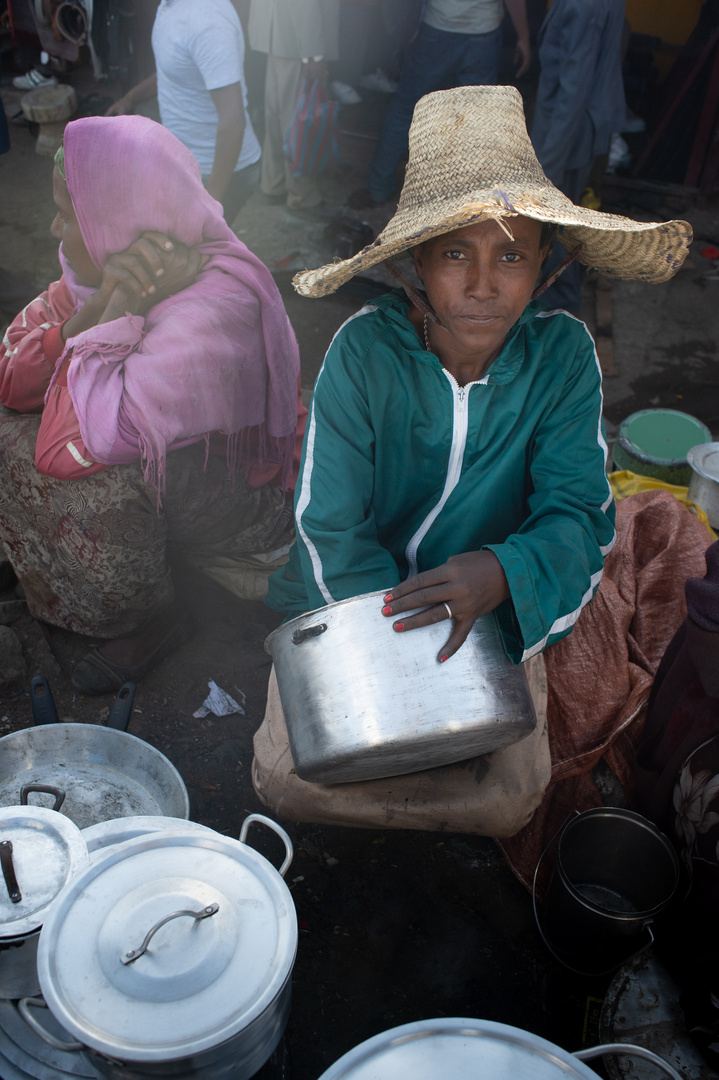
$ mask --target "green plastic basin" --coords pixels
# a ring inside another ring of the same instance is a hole
[[[688,486],[692,473],[691,467],[687,461],[687,453],[693,446],[711,441],[711,431],[695,417],[677,410],[663,409],[647,409],[632,414],[621,423],[613,452],[615,468],[649,476],[675,485]]]

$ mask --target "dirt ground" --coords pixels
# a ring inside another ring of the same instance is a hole
[[[511,874],[491,840],[457,835],[360,831],[288,823],[297,852],[287,877],[297,908],[301,929],[287,1042],[293,1080],[314,1080],[340,1055],[367,1037],[401,1023],[437,1016],[475,1016],[517,1025],[573,1050],[596,1041],[598,1009],[608,981],[573,977],[547,953],[536,930],[530,898]],[[189,789],[192,818],[234,836],[246,814],[262,809],[251,785],[252,736],[263,716],[270,662],[262,644],[279,619],[261,604],[241,601],[192,571],[180,571],[176,585],[196,618],[196,635],[139,684],[129,730],[163,751],[178,767]],[[612,289],[613,331],[617,375],[606,380],[606,413],[610,432],[632,410],[660,404],[690,411],[719,433],[719,381],[716,343],[719,339],[719,276],[716,263],[701,255],[697,242],[689,267],[664,287],[617,282]],[[317,301],[301,299],[290,288],[293,271],[327,261],[335,252],[325,233],[327,222],[304,218],[253,197],[234,223],[239,236],[274,270],[301,345],[303,386],[310,391],[332,333],[363,301],[358,292]],[[50,236],[52,161],[36,155],[29,130],[12,125],[12,151],[0,159],[0,267],[22,278],[30,296],[58,276],[56,245]],[[72,689],[70,673],[87,648],[87,639],[24,619],[14,625],[24,641],[28,678],[0,692],[0,736],[30,725],[29,679],[38,672],[48,676],[62,718],[102,724],[113,697],[83,698]],[[338,212],[346,192],[360,184],[384,101],[371,93],[362,107],[342,109],[342,168],[325,182],[329,213]],[[246,694],[246,716],[192,718],[206,695],[209,678],[234,696]],[[596,281],[587,281],[584,297],[586,318],[593,325]],[[0,296],[0,313],[10,318],[20,306],[9,293]],[[19,94],[2,84],[7,113],[16,112]],[[380,210],[360,215],[377,232],[383,223]],[[85,95],[93,90],[81,70],[70,75]],[[258,834],[257,846],[276,858],[276,844]]]

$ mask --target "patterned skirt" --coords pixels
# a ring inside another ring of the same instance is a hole
[[[204,442],[173,452],[167,456],[166,489],[159,510],[156,490],[144,482],[140,463],[117,466],[78,480],[58,480],[38,472],[33,461],[40,415],[20,415],[0,407],[0,541],[23,587],[31,614],[45,622],[86,635],[110,639],[130,634],[173,599],[172,562],[175,554],[205,570],[214,564],[241,565],[257,557],[266,567],[289,546],[294,536],[292,499],[273,485],[253,489],[240,475],[232,483],[224,459],[210,456],[206,463]]]

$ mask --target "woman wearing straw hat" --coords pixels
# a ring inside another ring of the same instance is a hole
[[[444,657],[458,650],[477,616],[496,608],[508,653],[517,663],[567,633],[596,588],[614,535],[612,497],[605,474],[606,448],[601,431],[601,380],[593,342],[584,324],[563,313],[542,313],[529,304],[556,225],[561,242],[584,263],[614,277],[667,281],[683,263],[692,235],[686,222],[643,223],[574,206],[542,173],[527,135],[520,95],[511,87],[466,87],[427,95],[415,109],[406,179],[396,214],[374,243],[352,258],[297,275],[295,288],[305,296],[323,296],[373,265],[412,251],[428,302],[427,311],[399,293],[381,298],[339,329],[316,385],[296,508],[298,540],[289,566],[272,581],[269,603],[290,615],[382,587],[392,594],[384,612],[401,632],[440,618],[452,622]],[[424,613],[402,621],[401,614],[419,603],[433,605]]]
[[[464,87],[426,95],[415,108],[406,178],[397,211],[377,240],[352,258],[297,275],[294,285],[302,295],[320,297],[371,266],[411,253],[423,292],[408,286],[368,304],[336,333],[316,383],[295,501],[297,536],[288,564],[272,577],[267,604],[291,617],[336,601],[377,590],[386,591],[381,612],[400,634],[444,619],[448,637],[436,660],[443,664],[460,648],[478,616],[495,611],[507,653],[519,664],[568,634],[599,585],[605,557],[615,542],[613,497],[606,475],[607,448],[602,433],[601,375],[592,338],[583,323],[565,313],[541,311],[531,302],[543,262],[557,236],[574,257],[610,276],[656,282],[669,280],[684,260],[692,234],[686,222],[641,223],[575,206],[544,177],[528,138],[520,95],[511,87]]]

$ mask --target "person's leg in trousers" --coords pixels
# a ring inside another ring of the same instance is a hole
[[[397,167],[408,154],[408,134],[415,105],[422,96],[445,86],[452,78],[459,64],[465,36],[438,30],[421,22],[417,36],[408,49],[400,80],[400,85],[387,110],[369,172],[367,185],[372,201],[379,203],[391,199],[397,187]]]
[[[455,85],[461,86],[478,85],[496,85],[498,81],[502,46],[502,32],[500,27],[496,30],[486,34],[472,35],[465,38],[465,43],[456,77]]]
[[[233,173],[222,199],[223,213],[226,221],[231,227],[235,218],[259,183],[261,171],[261,165],[259,161]]]
[[[286,161],[283,150],[286,135],[290,125],[301,82],[301,61],[268,56],[265,99],[265,135],[261,163],[262,170],[261,188],[265,195],[275,196],[287,193]]]

